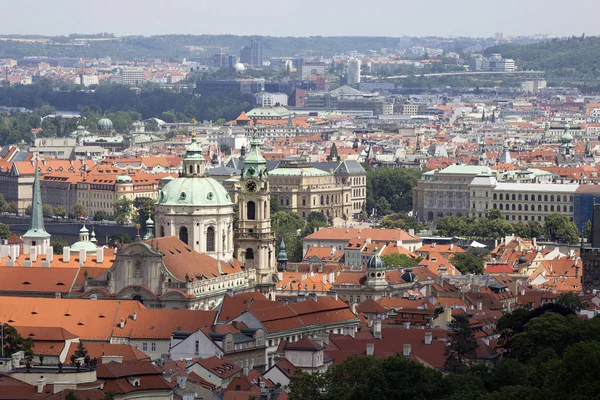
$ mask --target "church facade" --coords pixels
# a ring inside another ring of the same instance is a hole
[[[87,281],[84,297],[134,299],[141,301],[149,308],[212,309],[220,303],[225,295],[249,291],[259,290],[269,296],[274,296],[275,261],[273,236],[270,225],[270,193],[266,175],[265,161],[260,151],[260,142],[255,133],[242,178],[239,183],[239,227],[234,239],[234,205],[227,190],[218,182],[205,174],[202,150],[194,136],[186,151],[181,175],[168,183],[160,190],[155,210],[156,223],[151,220],[146,221],[148,231],[143,241],[139,236],[135,242],[122,248],[117,252],[113,266],[105,273],[96,279]]]

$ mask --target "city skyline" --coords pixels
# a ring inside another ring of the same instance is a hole
[[[38,0],[25,1],[28,12],[23,14],[21,7],[7,8],[2,34],[61,35],[81,33],[111,32],[118,36],[136,35],[185,34],[222,34],[278,36],[431,36],[454,37],[460,36],[489,37],[500,31],[506,36],[526,36],[540,34],[563,36],[596,35],[600,33],[594,17],[600,9],[600,4],[591,0],[576,0],[561,15],[560,24],[548,2],[537,0],[525,2],[506,0],[501,8],[460,0],[450,3],[439,0],[433,0],[424,6],[404,1],[383,0],[375,7],[366,9],[354,0],[347,1],[342,8],[338,2],[309,0],[302,3],[275,3],[264,0],[257,0],[249,7],[234,0],[226,0],[212,4],[193,2],[189,0],[176,0],[171,3],[175,10],[186,10],[186,13],[175,13],[172,18],[164,19],[165,11],[158,2],[134,0],[122,3],[114,0],[82,6],[74,0],[61,0],[49,3]]]

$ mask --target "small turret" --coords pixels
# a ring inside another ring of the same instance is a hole
[[[286,246],[284,241],[282,238],[279,251],[277,258],[278,267],[278,271],[285,271],[287,268],[287,262],[288,260],[286,250]]]
[[[153,232],[154,226],[154,222],[151,218],[150,216],[149,216],[145,223],[146,225],[146,233],[143,239],[146,240],[150,240],[154,238]]]

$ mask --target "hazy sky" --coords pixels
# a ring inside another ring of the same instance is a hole
[[[546,33],[560,36],[585,34],[598,35],[599,29],[600,0],[508,0],[492,1],[470,0],[303,0],[298,1],[264,0],[67,0],[0,0],[2,15],[0,33],[55,35],[59,34],[111,32],[117,35],[182,33],[197,34],[248,34],[282,36],[338,35],[383,36],[491,36],[496,32],[502,32],[506,35],[523,35]]]

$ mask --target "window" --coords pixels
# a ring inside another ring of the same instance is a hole
[[[246,251],[246,259],[249,260],[254,260],[254,253],[252,248],[247,248]]]
[[[540,201],[542,201],[542,196],[540,195],[538,195],[538,201],[542,202]]]
[[[524,206],[524,210],[527,211],[528,211],[528,206],[526,203]]]
[[[195,352],[196,354],[199,353],[199,341],[195,341]]]
[[[518,206],[518,211],[522,211],[522,206],[520,203]]]
[[[518,200],[521,201],[522,199],[522,195],[520,194],[518,194]]]
[[[553,203],[554,199],[554,195],[551,195],[550,197],[550,201],[552,201]]]
[[[528,201],[528,196],[526,193],[524,196],[524,200],[527,201]]]
[[[497,204],[495,203],[493,203],[493,209],[496,209],[497,208]]]
[[[542,206],[540,205],[538,205],[538,211],[542,211]]]
[[[497,200],[497,195],[495,192],[493,195],[493,200]]]
[[[215,231],[214,227],[210,226],[207,230],[206,237],[206,251],[209,252],[214,252],[215,250]]]
[[[153,342],[151,344],[151,351],[154,352],[156,351],[156,344],[157,343]]]
[[[503,197],[503,195],[501,192],[499,199],[501,200],[505,199]]]
[[[573,212],[573,206],[570,206],[569,209],[570,212]]]
[[[503,205],[501,202],[499,208],[501,210],[503,210]]]
[[[142,345],[142,351],[146,351],[148,350],[148,346],[147,342],[143,342]]]
[[[188,244],[188,231],[186,227],[181,227],[179,233],[179,239],[186,244]]]
[[[516,199],[516,198],[515,194],[512,194],[512,200],[515,201]]]
[[[256,218],[256,206],[254,202],[253,201],[249,201],[247,204],[247,219],[250,220],[255,220]]]
[[[548,211],[548,206],[546,205],[544,205],[544,211],[548,212],[546,211]]]
[[[547,202],[548,200],[548,195],[544,195],[544,201]]]
[[[551,205],[550,207],[550,211],[553,212],[554,212],[554,205]]]
[[[563,212],[567,212],[567,206],[565,206],[567,205],[563,206]]]
[[[512,209],[514,212],[515,208],[515,204],[512,204]]]

